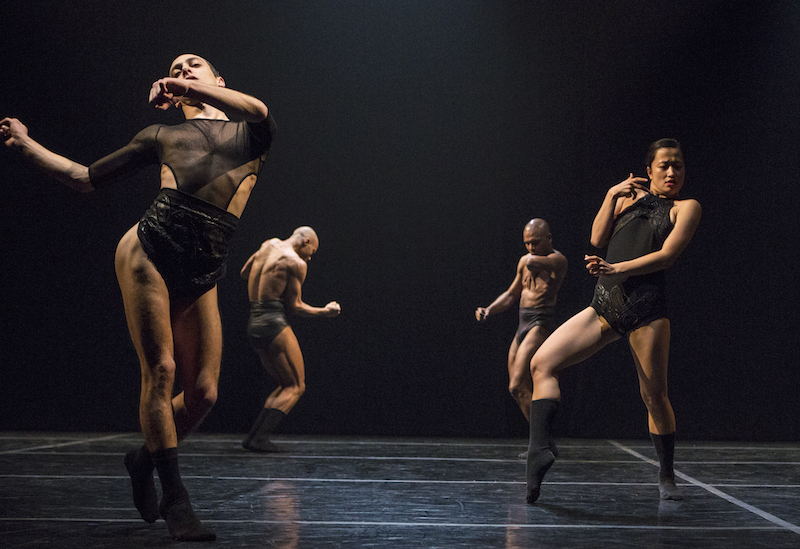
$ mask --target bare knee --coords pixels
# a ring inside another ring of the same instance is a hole
[[[510,394],[516,400],[524,399],[529,400],[531,392],[531,388],[517,380],[512,380],[509,385],[508,389]]]
[[[543,358],[535,354],[530,363],[530,371],[533,384],[536,385],[537,381],[541,381],[544,379],[553,377],[549,363]]]
[[[175,378],[176,369],[176,365],[174,360],[168,358],[157,361],[153,364],[149,364],[143,374],[142,378],[143,388],[145,392],[151,395],[166,395],[167,398],[171,398],[171,393]]]
[[[218,387],[216,383],[201,383],[190,389],[186,389],[184,393],[185,405],[194,413],[199,413],[203,414],[209,411],[216,403],[218,396]]]
[[[660,388],[642,387],[640,390],[641,397],[647,409],[652,410],[664,408],[669,402],[666,388]]]

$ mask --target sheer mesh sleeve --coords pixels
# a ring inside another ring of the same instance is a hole
[[[277,127],[270,110],[267,117],[263,121],[256,123],[248,123],[248,128],[253,139],[251,143],[251,154],[255,157],[260,157],[269,151],[276,132]]]
[[[158,124],[148,127],[138,133],[129,144],[122,148],[93,163],[89,167],[89,177],[92,185],[95,189],[109,182],[130,176],[146,166],[159,163],[159,154],[157,136],[162,125]]]

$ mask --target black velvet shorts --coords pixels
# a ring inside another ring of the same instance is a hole
[[[138,235],[144,250],[163,278],[173,298],[198,297],[212,288],[219,280],[225,276],[229,242],[235,231],[238,220],[236,216],[196,197],[170,188],[162,189],[151,206],[140,220],[138,228]]]

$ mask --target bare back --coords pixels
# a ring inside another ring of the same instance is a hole
[[[249,301],[279,300],[283,299],[287,287],[292,277],[298,276],[299,265],[303,262],[290,244],[277,238],[273,238],[264,242],[259,249],[248,261],[243,270],[243,275],[249,265],[249,272],[247,276]]]
[[[518,271],[522,278],[522,291],[520,297],[520,307],[527,308],[552,307],[556,305],[558,291],[565,277],[567,266],[567,259],[559,252],[555,250],[546,256],[537,256],[530,254],[523,256],[518,263]]]

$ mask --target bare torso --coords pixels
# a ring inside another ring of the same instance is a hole
[[[522,278],[522,291],[520,297],[520,307],[527,308],[552,307],[556,305],[557,295],[566,273],[566,260],[560,252],[554,251],[547,256],[547,267],[539,267],[532,270],[528,269],[528,261],[532,254],[527,254],[521,258],[518,264],[518,268]],[[545,256],[533,256],[543,258]]]
[[[250,301],[279,300],[283,299],[287,286],[292,276],[296,276],[297,266],[302,260],[294,250],[290,244],[277,238],[273,238],[264,242],[259,249],[253,256],[248,279],[248,293]]]

